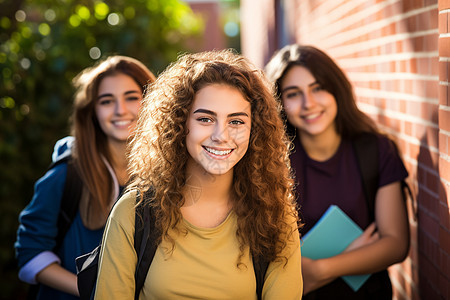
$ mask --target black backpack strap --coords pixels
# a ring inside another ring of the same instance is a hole
[[[269,262],[266,261],[262,259],[253,257],[253,265],[255,274],[256,282],[256,287],[257,299],[260,300],[262,299],[262,292],[264,284],[265,277],[269,263]]]
[[[134,245],[138,258],[135,273],[135,300],[139,299],[139,295],[145,281],[147,274],[156,251],[157,246],[155,241],[156,239],[156,231],[151,229],[154,228],[155,220],[154,213],[150,206],[143,201],[136,207],[135,222],[135,234]],[[138,194],[136,201],[138,202],[140,198],[140,194]],[[152,194],[152,191],[148,192]]]
[[[58,250],[62,245],[63,240],[75,217],[78,210],[79,205],[82,193],[83,183],[77,171],[73,161],[70,156],[60,161],[51,165],[50,168],[62,162],[67,162],[67,170],[66,179],[61,201],[61,205],[60,209],[57,223],[58,233],[56,239],[56,245],[54,249]]]
[[[378,144],[376,135],[367,133],[365,133],[354,139],[353,144],[359,168],[361,174],[364,194],[367,202],[368,208],[369,220],[375,220],[375,201],[378,188],[379,177],[378,164],[379,166],[378,157]]]

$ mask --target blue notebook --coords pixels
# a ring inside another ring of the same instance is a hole
[[[336,205],[331,205],[315,225],[302,239],[301,251],[303,256],[313,259],[319,259],[334,256],[344,251],[352,241],[362,234],[362,229],[352,220]],[[342,279],[356,292],[372,274],[361,275],[343,276]]]

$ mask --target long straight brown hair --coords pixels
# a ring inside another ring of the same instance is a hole
[[[275,85],[278,100],[281,102],[281,81],[289,70],[294,66],[300,66],[308,69],[320,85],[327,91],[333,95],[336,100],[338,109],[335,121],[338,134],[345,138],[352,138],[363,132],[377,133],[378,130],[373,120],[358,109],[356,103],[352,85],[340,67],[335,63],[333,59],[324,52],[312,46],[304,45],[292,44],[281,49],[274,55],[266,66],[265,71],[268,77]],[[292,136],[295,130],[287,121],[283,110],[283,116],[289,134]]]
[[[74,100],[74,105],[72,117],[71,132],[75,139],[75,146],[73,152],[73,157],[75,165],[83,181],[89,192],[89,198],[88,207],[95,216],[100,213],[107,214],[113,195],[113,180],[103,159],[111,161],[111,157],[107,145],[107,139],[98,122],[95,111],[98,93],[98,88],[102,80],[106,77],[118,74],[124,74],[129,76],[134,79],[141,88],[143,94],[148,84],[154,82],[156,79],[152,72],[142,63],[134,58],[116,55],[109,57],[92,67],[87,68],[74,78],[73,84],[76,89]]]

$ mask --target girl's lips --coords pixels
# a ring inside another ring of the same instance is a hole
[[[315,113],[301,116],[301,118],[305,120],[307,122],[311,122],[317,120],[322,114],[322,112],[317,112],[319,113]]]
[[[206,146],[202,146],[209,155],[215,157],[225,158],[229,156],[232,152],[235,149],[220,150],[212,148]]]
[[[128,128],[128,127],[132,122],[132,120],[118,120],[116,121],[112,121],[113,125],[117,127],[121,127],[124,128],[122,127]]]

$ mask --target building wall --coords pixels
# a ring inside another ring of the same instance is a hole
[[[408,202],[411,234],[411,249],[408,258],[402,263],[391,267],[390,272],[395,291],[395,299],[450,299],[450,218],[449,213],[450,185],[450,104],[449,96],[450,56],[450,0],[264,0],[274,7],[286,7],[283,13],[248,16],[243,10],[242,21],[243,31],[270,37],[250,22],[243,22],[248,18],[266,24],[280,24],[280,17],[290,24],[286,27],[291,29],[293,40],[299,43],[314,45],[331,55],[345,71],[354,85],[359,107],[376,121],[381,129],[392,135],[398,144],[410,175],[408,181],[412,187],[415,200]],[[255,54],[256,49],[244,37],[242,44],[243,53],[261,67],[267,62],[272,52]],[[256,6],[259,0],[242,0],[241,4],[247,7]],[[284,45],[276,36],[270,39],[278,48]]]
[[[218,0],[189,0],[186,1],[191,8],[194,13],[202,17],[205,23],[204,33],[202,38],[191,41],[190,48],[199,51],[206,51],[216,49],[222,49],[226,47],[225,35],[221,26],[220,20],[221,14],[220,8],[220,4]]]

